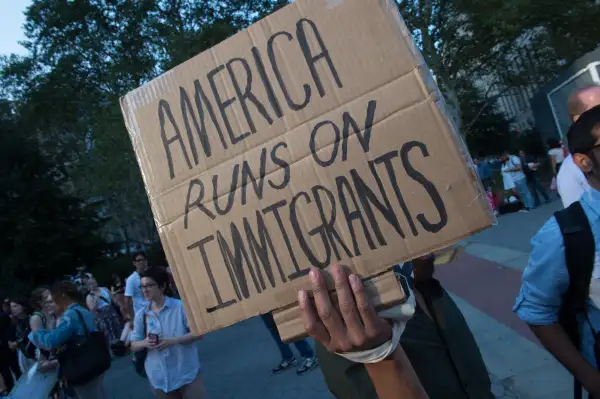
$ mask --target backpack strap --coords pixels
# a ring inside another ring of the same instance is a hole
[[[574,203],[565,209],[558,211],[554,214],[562,234],[565,248],[565,258],[569,276],[569,286],[564,296],[559,318],[560,322],[576,348],[580,349],[579,323],[576,315],[586,312],[585,305],[589,295],[589,290],[595,259],[595,241],[588,218],[579,201]],[[574,378],[573,385],[573,397],[579,399],[583,397],[582,384]]]
[[[47,326],[46,322],[47,324],[46,316],[41,312],[34,312],[33,316],[34,315],[36,315],[40,317],[42,321],[43,328],[46,328]]]
[[[595,243],[594,238],[588,218],[579,201],[574,203],[564,210],[559,211],[554,214],[561,231],[565,248],[565,258],[570,280],[568,289],[563,298],[563,309],[569,312],[577,314],[585,311],[585,305],[589,295],[589,288],[592,276],[595,258]]]

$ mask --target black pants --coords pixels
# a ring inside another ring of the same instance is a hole
[[[16,353],[15,352],[7,349],[7,351],[3,351],[0,355],[0,374],[5,382],[6,388],[9,392],[13,389],[15,382],[13,376],[13,372],[18,380],[21,374],[20,369],[18,365],[18,360],[16,356],[12,356]]]

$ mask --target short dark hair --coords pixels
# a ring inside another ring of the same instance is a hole
[[[36,311],[41,311],[43,308],[43,303],[45,299],[45,293],[49,291],[50,290],[46,287],[38,287],[32,291],[30,299],[30,306]]]
[[[146,258],[147,260],[146,254],[144,252],[141,251],[135,252],[132,257],[132,260],[134,263],[139,256],[143,256],[145,260]]]
[[[595,133],[600,127],[600,105],[592,108],[582,114],[577,121],[572,124],[567,134],[567,139],[569,147],[569,151],[571,154],[580,153],[587,153],[595,144],[597,140]]]
[[[20,296],[10,299],[10,303],[14,303],[20,305],[23,309],[24,313],[28,314],[29,316],[32,312],[32,310],[29,302],[29,298],[23,297],[24,296]]]
[[[169,287],[169,276],[167,272],[164,268],[160,267],[153,267],[145,271],[141,274],[140,278],[150,278],[155,281],[160,288],[164,291]]]

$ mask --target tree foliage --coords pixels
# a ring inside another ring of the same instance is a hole
[[[74,271],[75,267],[81,264],[91,264],[104,254],[106,246],[98,234],[101,223],[94,203],[87,203],[65,193],[60,186],[66,182],[66,176],[53,166],[40,150],[36,140],[20,134],[16,117],[8,101],[0,101],[0,228],[2,235],[0,242],[0,256],[2,263],[0,270],[2,285],[18,283],[29,288],[35,284],[46,283],[61,275]]]

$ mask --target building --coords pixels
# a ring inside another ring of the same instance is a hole
[[[544,141],[549,138],[555,138],[564,139],[571,122],[568,116],[567,105],[568,96],[576,89],[585,87],[594,84],[600,84],[600,48],[586,54],[577,60],[568,68],[549,83],[541,88],[535,95],[531,101],[533,113],[535,120],[535,126],[542,136]]]

